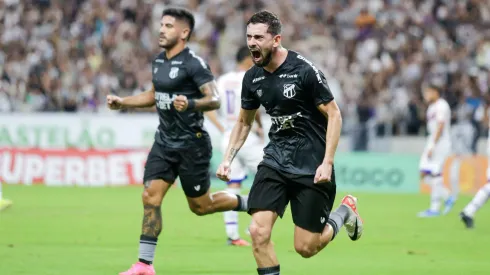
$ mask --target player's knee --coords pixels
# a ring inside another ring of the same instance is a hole
[[[271,233],[271,228],[270,228],[266,226],[262,226],[254,222],[250,225],[249,229],[250,233],[254,246],[259,246],[268,245],[266,244],[270,241]]]
[[[145,189],[142,194],[142,197],[143,205],[160,206],[161,204],[162,196],[156,192],[152,192],[151,190]]]
[[[304,258],[309,258],[317,254],[318,250],[316,245],[313,245],[309,243],[303,242],[299,243],[295,243],[295,248],[296,252]]]
[[[203,216],[209,214],[209,212],[206,208],[199,205],[194,205],[196,206],[191,206],[190,209],[192,212],[198,216]]]

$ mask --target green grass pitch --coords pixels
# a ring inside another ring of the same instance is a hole
[[[142,212],[140,200],[141,187],[95,188],[49,188],[42,186],[4,186],[4,195],[14,201],[14,205],[0,214],[0,275],[110,275],[125,270],[136,261]],[[394,195],[356,194],[359,198],[359,210],[365,221],[364,236],[357,242],[350,241],[343,230],[332,244],[318,255],[310,259],[304,259],[294,252],[293,241],[293,226],[289,212],[277,224],[272,236],[281,266],[282,275],[334,274],[389,275],[415,274],[446,275],[489,274],[490,270],[490,209],[484,208],[478,213],[475,230],[469,231],[464,228],[458,217],[458,212],[469,201],[470,197],[462,197],[448,216],[432,219],[417,219],[414,214],[428,206],[429,197],[424,195]],[[156,274],[190,274],[209,275],[256,274],[251,248],[226,247],[222,214],[200,217],[194,216],[188,209],[181,188],[174,188],[169,193],[163,204],[164,229],[159,241],[155,262]],[[244,213],[241,217],[241,233],[251,219]],[[336,206],[344,194],[338,194]]]

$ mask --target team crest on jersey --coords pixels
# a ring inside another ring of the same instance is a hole
[[[295,84],[284,84],[284,90],[283,95],[287,98],[293,98],[296,94],[295,88]]]
[[[176,78],[178,76],[179,68],[177,67],[172,67],[170,70],[169,77],[172,79]]]

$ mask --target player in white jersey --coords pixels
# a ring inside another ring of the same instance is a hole
[[[487,172],[486,170],[487,179],[487,183],[480,188],[470,203],[468,203],[460,214],[461,219],[466,227],[470,229],[474,227],[474,217],[476,213],[487,201],[490,197],[490,118],[490,107],[487,107],[486,118],[489,123],[489,136],[487,142],[487,154],[489,158]]]
[[[451,152],[451,138],[450,134],[451,120],[451,112],[450,107],[446,101],[442,98],[438,87],[429,85],[424,91],[424,99],[429,105],[427,112],[427,126],[429,134],[428,140],[420,161],[420,167],[421,175],[426,183],[432,186],[430,208],[417,214],[420,217],[432,217],[440,215],[440,207],[445,200],[445,208],[443,213],[447,214],[454,204],[455,198],[451,196],[449,190],[444,186],[442,174],[444,164]]]
[[[227,148],[227,143],[229,139],[234,125],[239,115],[241,107],[241,95],[242,81],[246,71],[253,65],[249,50],[246,46],[240,48],[236,55],[237,69],[221,76],[217,81],[218,88],[220,93],[221,103],[221,108],[216,111],[206,113],[211,122],[223,133],[223,136],[220,149],[224,152]],[[227,191],[237,194],[240,193],[242,181],[246,179],[248,174],[255,174],[258,164],[262,161],[263,155],[263,131],[259,113],[257,111],[256,118],[257,126],[255,130],[255,134],[250,134],[231,167],[230,181],[226,184],[228,185]],[[238,226],[238,213],[234,211],[224,212],[225,227],[228,238],[228,244],[238,246],[249,246],[248,242],[240,238]],[[216,118],[216,113],[220,119]]]

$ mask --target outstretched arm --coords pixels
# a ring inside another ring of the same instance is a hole
[[[130,108],[134,108],[151,107],[155,105],[155,90],[153,84],[150,89],[146,91],[136,95],[122,98],[122,107]]]
[[[224,156],[223,161],[227,163],[227,164],[231,164],[236,155],[246,140],[250,132],[255,116],[257,109],[249,110],[241,108],[240,112],[239,117],[232,131],[230,138],[228,147]]]
[[[110,109],[117,110],[123,108],[138,108],[151,107],[155,105],[155,90],[153,84],[150,89],[144,92],[137,95],[122,98],[114,95],[107,95],[107,104]]]

